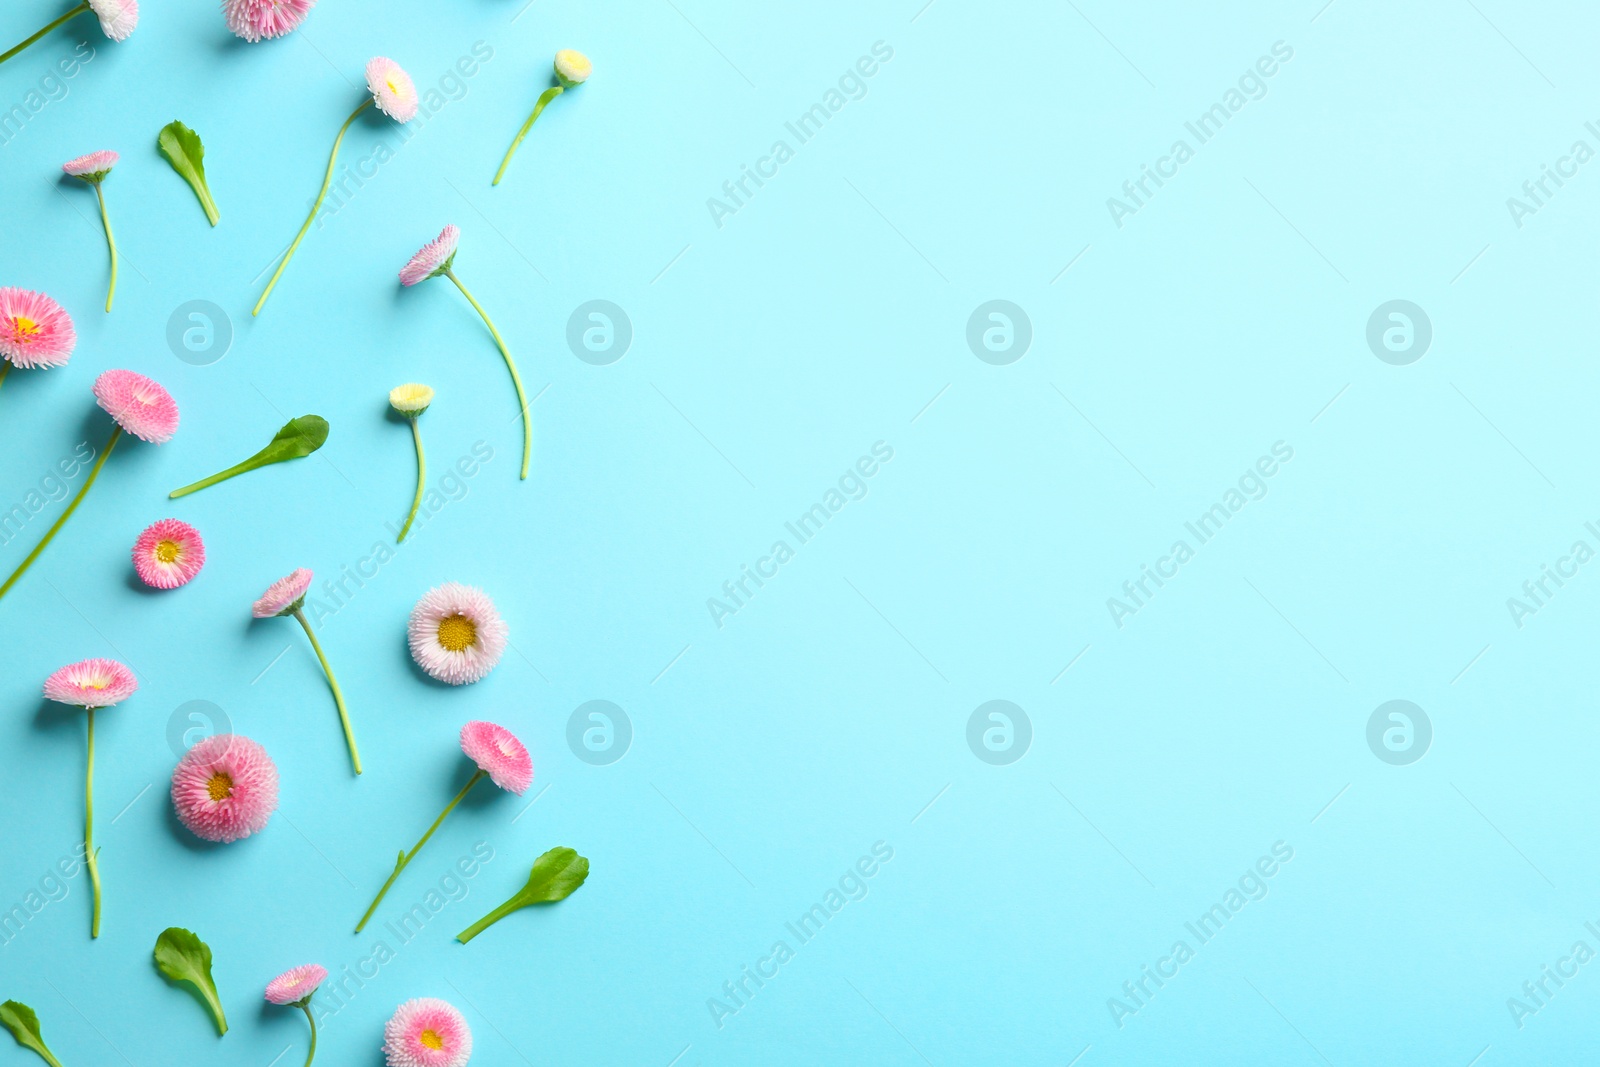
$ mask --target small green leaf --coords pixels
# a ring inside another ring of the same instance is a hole
[[[172,981],[186,981],[192,984],[204,1000],[216,1024],[219,1036],[227,1032],[227,1023],[211,972],[212,955],[208,946],[193,933],[185,929],[174,927],[166,930],[159,936],[154,949],[154,958],[157,968]]]
[[[29,1006],[8,999],[0,1007],[0,1024],[9,1030],[19,1045],[35,1052],[51,1067],[63,1067],[44,1043],[36,1014]]]
[[[570,848],[558,847],[546,852],[535,860],[528,882],[508,901],[458,935],[457,940],[465,944],[489,926],[515,911],[528,906],[559,901],[567,897],[584,883],[589,873],[589,861]]]
[[[213,227],[217,225],[220,216],[207,184],[203,162],[204,148],[199,135],[180,121],[175,120],[162,128],[158,137],[158,148],[176,172],[191,185]]]
[[[330,425],[319,415],[306,415],[291,420],[280,429],[268,446],[242,462],[211,476],[171,492],[169,498],[181,497],[245,472],[267,465],[307,456],[318,450],[325,443]]]

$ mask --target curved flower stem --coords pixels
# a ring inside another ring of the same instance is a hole
[[[446,267],[443,272],[454,283],[484,320],[503,355],[512,377],[516,392],[524,431],[524,445],[520,477],[525,480],[528,475],[531,451],[531,430],[528,420],[528,405],[518,370],[506,344],[487,313],[450,268]]]
[[[28,569],[79,505],[89,489],[94,483],[102,467],[122,432],[122,428],[119,424],[114,429],[99,457],[92,468],[84,484],[62,515],[51,527],[40,542],[0,588],[0,599],[4,596]]]
[[[397,538],[397,544],[403,542],[419,508],[425,490],[426,464],[422,440],[420,436],[419,420],[415,415],[409,418],[415,444],[418,466],[417,485],[414,500],[407,518]]]
[[[334,143],[321,189],[305,222],[279,264],[271,280],[252,311],[253,316],[258,315],[282,274],[313,222],[330,186],[342,140],[351,124],[368,108],[374,106],[374,100],[370,97],[350,114],[341,127]]]
[[[361,932],[386,894],[401,872],[416,855],[442,823],[444,819],[461,801],[467,794],[487,774],[482,769],[478,769],[438,817],[409,853],[405,852],[400,853],[396,866],[355,929],[356,934]]]
[[[355,775],[361,775],[362,768],[356,743],[342,692],[332,669],[317,639],[302,610],[297,608],[293,613],[305,631],[326,675],[333,693],[347,743]]]
[[[111,312],[117,278],[117,255],[115,242],[112,229],[107,211],[101,182],[94,182],[94,187],[98,199],[110,255],[110,281],[106,309],[107,313]]]
[[[532,126],[547,105],[564,91],[564,87],[559,84],[548,89],[540,95],[531,114],[516,136],[508,150],[491,184],[496,187],[501,180],[515,152],[531,129]]]
[[[86,707],[88,722],[87,730],[88,734],[86,784],[85,848],[86,864],[90,877],[92,889],[92,907],[91,938],[97,938],[99,933],[101,906],[101,884],[98,871],[97,852],[93,843],[93,787],[95,744],[95,707]]]
[[[90,10],[90,4],[86,0],[65,13],[19,44],[0,55],[0,64],[23,51],[53,30],[78,15]]]
[[[311,1033],[310,1046],[304,1067],[311,1067],[312,1062],[316,1051],[317,1037],[316,1021],[310,1009],[310,999],[309,997],[297,1003],[307,1015]]]

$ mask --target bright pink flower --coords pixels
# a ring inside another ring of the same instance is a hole
[[[418,96],[410,76],[393,60],[383,57],[374,57],[366,66],[366,76],[368,87],[378,108],[401,123],[409,122],[418,112]]]
[[[76,342],[75,330],[70,316],[56,301],[42,293],[11,287],[0,287],[0,356],[21,368],[61,366],[68,362]]]
[[[43,688],[44,696],[53,701],[74,706],[100,708],[113,706],[128,698],[137,690],[137,680],[129,668],[118,661],[101,658],[92,658],[60,668],[48,677]]]
[[[399,276],[402,285],[409,287],[440,274],[449,269],[458,245],[460,234],[459,228],[453,224],[447,224],[438,236],[416,253],[401,270]]]
[[[293,31],[304,19],[315,5],[316,0],[223,0],[222,7],[229,29],[237,36],[252,43],[285,35]]]
[[[137,0],[87,0],[90,7],[99,20],[103,31],[112,40],[120,42],[126,39],[135,30],[139,16],[139,9]]]
[[[415,661],[430,677],[454,685],[476,682],[486,676],[499,661],[507,644],[508,628],[498,614],[491,599],[481,589],[450,582],[427,592],[414,607],[408,626],[408,643]]]
[[[311,997],[328,975],[326,968],[316,964],[306,964],[292,968],[275,978],[266,986],[265,1000],[276,1005],[292,1005]]]
[[[111,370],[103,373],[96,379],[93,389],[97,402],[123,429],[148,442],[162,444],[171,439],[179,425],[179,412],[176,403],[168,392],[154,380],[129,370]]]
[[[300,608],[313,579],[313,572],[305,568],[298,568],[289,575],[274,582],[253,605],[254,618],[267,618],[291,614]]]
[[[99,150],[73,159],[63,165],[63,170],[66,174],[92,182],[98,182],[108,175],[120,158],[117,152],[109,150]]]
[[[488,774],[496,785],[518,795],[525,793],[534,779],[534,768],[528,750],[511,732],[496,724],[484,721],[471,721],[462,728],[460,741],[463,752]]]
[[[472,1034],[461,1012],[445,1001],[433,998],[418,998],[407,1001],[398,1008],[385,1027],[384,1050],[388,1067],[466,1067],[472,1051]]]
[[[239,735],[219,734],[197,743],[182,757],[172,777],[171,795],[179,820],[195,835],[209,841],[229,843],[249,836],[263,829],[278,805],[278,773],[273,762],[259,743]]]
[[[133,564],[139,577],[146,585],[161,589],[172,589],[187,583],[199,572],[205,562],[205,550],[200,534],[192,525],[171,518],[157,521],[145,529],[136,540],[132,553]]]

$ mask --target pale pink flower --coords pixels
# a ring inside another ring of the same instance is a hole
[[[198,574],[205,561],[205,550],[200,534],[192,525],[169,517],[153,523],[142,532],[133,546],[132,559],[137,574],[146,585],[161,589],[172,589],[185,584]]]
[[[289,575],[274,582],[253,605],[254,618],[266,618],[289,615],[300,608],[313,579],[313,572],[305,568],[298,568]]]
[[[129,370],[110,370],[101,374],[94,383],[93,392],[98,403],[123,429],[148,442],[162,444],[171,439],[178,427],[179,413],[176,403],[168,392],[152,379]]]
[[[311,997],[327,976],[327,969],[317,964],[305,964],[290,969],[269,982],[265,990],[265,999],[272,1004],[283,1006],[296,1004]]]
[[[534,779],[534,769],[531,758],[526,748],[511,732],[496,724],[484,721],[471,721],[462,728],[460,741],[463,752],[488,774],[496,785],[517,795],[523,795]]]
[[[408,122],[417,115],[418,107],[418,96],[410,76],[393,60],[383,57],[374,57],[366,66],[366,76],[368,87],[378,108],[391,117],[402,123]]]
[[[117,152],[109,150],[99,150],[76,158],[63,164],[63,171],[67,174],[91,182],[97,182],[104,179],[118,162],[120,157]]]
[[[139,8],[137,0],[88,0],[89,6],[100,22],[103,32],[114,41],[121,42],[131,35],[136,27],[139,16]]]
[[[409,287],[443,273],[450,268],[460,237],[459,228],[453,224],[447,224],[439,236],[414,254],[400,272],[399,277],[402,285]]]
[[[62,366],[68,362],[76,343],[75,329],[68,313],[53,299],[42,293],[11,287],[0,287],[0,357],[21,368]]]
[[[416,998],[402,1004],[385,1026],[384,1050],[388,1067],[466,1067],[472,1051],[472,1034],[462,1013],[447,1002],[434,998]]]
[[[128,698],[137,690],[137,680],[131,669],[117,661],[103,658],[92,658],[60,668],[49,676],[43,687],[44,696],[52,701],[84,708],[101,708],[113,706]]]
[[[293,31],[304,19],[315,5],[316,0],[223,0],[222,7],[228,27],[237,36],[252,43],[285,35]]]
[[[278,805],[278,773],[273,762],[259,743],[240,735],[218,734],[196,744],[182,757],[172,777],[171,795],[179,820],[195,835],[209,841],[229,843],[249,836],[263,829]]]
[[[508,629],[489,598],[481,589],[451,582],[429,591],[418,601],[408,622],[408,642],[414,660],[430,677],[454,685],[476,682],[486,676],[499,661],[507,645]]]

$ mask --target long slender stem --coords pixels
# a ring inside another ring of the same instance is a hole
[[[531,430],[528,419],[528,404],[518,370],[509,350],[488,314],[450,268],[443,271],[454,283],[484,320],[503,356],[512,377],[516,392],[524,431],[524,445],[520,477],[525,480],[528,475],[531,451]]]
[[[95,744],[95,709],[87,706],[88,728],[88,751],[85,792],[86,800],[85,831],[85,845],[86,863],[92,885],[92,911],[91,938],[98,938],[101,909],[101,886],[98,869],[97,852],[93,843],[93,787]]]
[[[256,457],[252,457],[224,470],[173,491],[169,495],[169,500],[185,496],[256,468],[260,464],[253,462]]]
[[[445,818],[480,780],[486,776],[482,769],[477,769],[456,796],[445,808],[409,853],[401,852],[395,868],[367,910],[355,929],[357,933],[361,932],[384,897],[401,872],[417,854],[441,824]]]
[[[103,194],[102,183],[97,181],[93,183],[99,204],[108,245],[110,260],[110,281],[106,306],[106,313],[111,312],[117,278],[117,258],[116,245]]]
[[[86,0],[65,13],[19,44],[0,55],[0,64],[23,51],[59,26],[80,14],[90,10],[90,4]]]
[[[326,675],[333,693],[345,736],[355,775],[361,775],[362,769],[359,754],[342,692],[332,669],[313,630],[304,615],[303,610],[296,609],[293,616],[299,621],[306,633]]]
[[[0,358],[0,384],[2,384],[10,371],[12,364],[7,360]]]
[[[317,1036],[316,1021],[310,1009],[310,997],[298,1003],[307,1016],[311,1032],[310,1046],[304,1067],[311,1067],[316,1050]]]
[[[79,505],[89,489],[94,483],[105,461],[123,431],[119,424],[112,432],[100,456],[96,461],[84,484],[65,511],[47,532],[39,543],[0,588],[0,599],[4,596],[28,569]]]
[[[531,114],[516,136],[508,150],[491,184],[497,186],[501,180],[516,150],[546,106],[564,91],[563,86],[558,85],[550,88],[540,95]]]
[[[414,440],[418,466],[417,484],[413,503],[407,518],[397,538],[397,543],[403,542],[420,506],[425,491],[426,471],[426,464],[422,440],[420,436],[419,419],[416,415],[409,418]]]
[[[350,114],[341,127],[333,146],[322,186],[309,214],[296,237],[280,262],[276,271],[252,312],[253,316],[258,315],[290,260],[312,224],[331,183],[340,146],[347,130],[357,117],[374,104],[374,99],[368,98]]]

